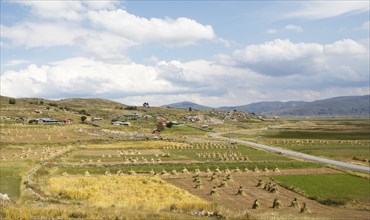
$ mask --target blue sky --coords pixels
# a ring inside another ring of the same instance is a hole
[[[191,101],[210,106],[238,105],[261,101],[276,100],[314,100],[337,96],[369,94],[369,1],[178,1],[1,1],[1,95],[17,97],[40,97],[54,99],[73,97],[95,97],[112,99],[128,104],[140,105],[144,102],[159,105],[182,101]]]

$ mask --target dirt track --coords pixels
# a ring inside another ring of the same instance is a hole
[[[246,144],[253,147],[262,149],[270,151],[287,155],[298,158],[300,158],[317,162],[324,164],[326,164],[344,168],[363,172],[370,173],[370,167],[353,164],[343,162],[324,158],[302,153],[284,149],[273,147],[267,145],[256,143],[249,141],[237,139],[232,139],[220,136],[223,134],[227,134],[225,132],[221,132],[219,133],[214,133],[209,135],[209,137],[227,140],[234,142],[245,144]],[[235,132],[231,132],[234,133],[238,133],[237,131]],[[262,129],[257,129],[260,130]]]

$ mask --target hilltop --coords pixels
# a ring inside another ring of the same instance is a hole
[[[186,101],[182,102],[179,102],[166,105],[161,106],[164,107],[176,108],[185,109],[189,109],[190,107],[194,110],[209,110],[214,109],[214,108],[202,105],[197,104],[192,102]]]
[[[326,99],[309,102],[301,101],[294,101],[282,102],[278,101],[264,102],[260,102],[237,106],[226,106],[218,108],[214,108],[189,102],[181,102],[167,105],[174,108],[183,108],[185,109],[190,107],[201,110],[208,109],[214,109],[228,111],[236,110],[239,111],[267,115],[290,116],[368,116],[370,107],[370,95],[365,95],[363,96],[351,96],[337,97]]]

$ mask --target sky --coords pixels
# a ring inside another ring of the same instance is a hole
[[[309,101],[339,96],[369,95],[369,1],[179,1],[77,1],[7,1],[1,0],[1,47],[1,95],[13,97],[36,97],[56,100],[67,98],[106,98],[130,105],[141,105],[146,101],[153,107],[177,102],[188,101],[213,107],[241,105],[263,101]]]

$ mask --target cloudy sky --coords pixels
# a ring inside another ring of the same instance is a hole
[[[1,95],[16,97],[40,97],[50,99],[58,99],[72,97],[95,97],[111,99],[136,106],[148,101],[151,106],[183,101],[190,101],[209,106],[241,105],[261,101],[315,100],[338,96],[360,95],[369,94],[369,1],[361,1],[236,1],[77,1],[1,1]]]

